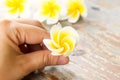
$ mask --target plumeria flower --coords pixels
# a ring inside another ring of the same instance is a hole
[[[44,39],[43,41],[47,48],[51,51],[52,51],[52,55],[60,55],[69,56],[74,49],[76,44],[78,41],[76,40],[79,40],[79,36],[75,29],[74,29],[70,26],[65,26],[63,29],[62,26],[60,24],[56,24],[58,25],[55,25],[51,28],[50,33],[50,38],[52,39]]]
[[[40,0],[39,11],[38,9],[36,16],[35,14],[35,19],[37,19],[41,22],[46,21],[48,25],[49,24],[54,24],[58,22],[60,15],[62,11],[62,6],[60,6],[60,0]]]
[[[30,12],[28,6],[28,1],[26,0],[2,0],[2,5],[5,10],[6,10],[7,16],[18,18],[19,17],[25,17],[25,18],[29,16],[30,14],[29,15]]]
[[[67,12],[68,18],[68,22],[75,23],[79,20],[80,16],[82,17],[86,17],[87,15],[87,9],[84,3],[84,0],[68,0],[67,3]]]

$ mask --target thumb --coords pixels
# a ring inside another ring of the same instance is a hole
[[[46,66],[55,65],[63,65],[68,63],[69,59],[68,57],[60,56],[55,56],[51,55],[51,52],[47,50],[40,50],[42,51],[31,52],[33,53],[23,55],[21,58],[23,58],[20,60],[24,60],[24,65],[23,66],[25,70],[26,72],[27,70],[27,74],[28,73],[37,69],[42,68]]]

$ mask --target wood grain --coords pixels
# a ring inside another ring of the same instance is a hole
[[[24,80],[120,80],[120,5],[120,0],[86,0],[87,5],[88,9],[88,16],[86,19],[82,20],[75,24],[71,24],[66,22],[60,22],[64,25],[70,25],[74,27],[78,32],[80,36],[80,41],[78,45],[71,56],[70,55],[70,60],[69,64],[62,66],[56,66],[46,67],[46,68],[43,72],[33,73],[24,78]]]

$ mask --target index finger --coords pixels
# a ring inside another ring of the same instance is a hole
[[[49,39],[47,38],[51,38],[50,37],[49,33],[45,30],[36,26],[31,25],[27,24],[25,24],[14,22],[13,25],[14,23],[14,27],[13,27],[15,31],[15,36],[17,39],[15,40],[19,40],[15,42],[18,42],[18,45],[25,43],[30,44],[39,44],[44,41],[42,40],[45,38]]]

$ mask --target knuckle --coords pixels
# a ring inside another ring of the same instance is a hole
[[[50,36],[49,35],[49,33],[45,30],[43,29],[42,31],[44,35]]]
[[[11,20],[5,19],[3,20],[1,20],[0,23],[3,25],[9,25],[11,22]]]
[[[43,28],[42,24],[37,20],[34,20],[34,24],[39,27],[42,28]]]
[[[42,55],[43,57],[43,64],[44,66],[48,66],[49,63],[50,65],[50,58],[48,54],[44,54]]]
[[[6,19],[2,20],[0,20],[0,32],[1,32],[0,36],[4,36],[2,35],[6,36],[6,38],[17,44],[19,44],[21,38],[21,34],[20,30],[22,30],[18,27],[16,26],[20,25],[15,21]]]
[[[0,32],[2,32],[6,34],[7,34],[9,29],[10,29],[11,24],[11,20],[3,19],[4,20],[0,20]]]
[[[37,24],[41,25],[41,23],[37,20],[35,20],[34,23]]]
[[[43,65],[47,66],[49,60],[47,55],[45,54],[43,54]]]
[[[54,57],[50,55],[52,54],[46,54],[44,57],[44,62],[45,66],[56,65],[57,63],[57,58],[59,57]]]
[[[9,27],[12,27],[14,23],[13,22],[12,20],[4,19],[2,20],[0,20],[0,28],[3,29],[7,30],[11,28]]]

